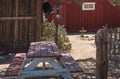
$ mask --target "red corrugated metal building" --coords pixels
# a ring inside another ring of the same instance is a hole
[[[68,32],[79,32],[79,30],[83,27],[89,32],[95,32],[104,25],[106,25],[106,24],[110,27],[116,27],[120,26],[120,8],[116,6],[111,5],[108,0],[84,0],[84,3],[95,3],[95,9],[93,10],[83,10],[82,7],[84,6],[80,5],[79,5],[73,1],[70,3],[61,3],[61,7],[62,6],[59,12],[59,13],[61,17],[59,21],[60,24],[65,25],[65,29],[66,28]],[[51,5],[52,5],[53,9],[56,7],[56,0],[48,0]],[[49,14],[48,16],[49,21],[54,20],[55,20],[55,14]]]

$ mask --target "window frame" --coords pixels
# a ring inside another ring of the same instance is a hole
[[[97,3],[93,2],[84,2],[82,5],[82,10],[95,10],[95,4]],[[85,8],[85,4],[93,4],[93,8]]]

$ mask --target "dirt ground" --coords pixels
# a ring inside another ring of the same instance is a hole
[[[69,38],[72,45],[71,55],[73,56],[75,60],[80,59],[86,59],[91,58],[95,59],[96,55],[96,48],[94,43],[95,41],[94,42],[95,36],[94,34],[86,34],[88,35],[84,35],[84,37],[80,37],[80,35],[68,35]]]
[[[78,62],[81,67],[83,68],[84,72],[83,74],[73,78],[78,79],[96,79],[96,78],[95,71],[96,73],[95,69],[96,71],[95,67],[96,69],[95,64],[96,66],[95,62],[96,58],[96,53],[95,38],[95,34],[85,34],[84,37],[80,37],[80,35],[78,34],[73,35],[75,34],[72,35],[68,35],[69,38],[72,45],[72,49],[70,54],[72,55],[74,59]]]
[[[85,34],[84,38],[81,38],[79,34],[75,35],[77,34],[71,34],[73,35],[68,35],[69,38],[72,45],[72,49],[70,53],[79,65],[83,68],[84,72],[85,73],[80,74],[76,74],[74,75],[74,79],[96,79],[96,73],[95,75],[96,70],[95,72],[96,68],[96,47],[94,41],[95,43],[95,34]],[[0,58],[0,79],[2,79],[2,78],[4,74],[4,72],[8,66],[10,61],[12,60],[8,57],[5,58],[7,59],[4,59]],[[119,76],[120,78],[120,75],[116,76],[118,77],[114,76],[116,77],[109,77],[108,79],[120,79]],[[111,71],[114,71],[110,69],[113,68],[111,69],[116,68],[112,65],[113,66],[108,68],[110,68],[108,76],[109,75],[111,76]],[[53,78],[38,78],[41,79],[55,79]],[[32,79],[39,79],[37,78],[29,78]],[[118,73],[120,72],[115,72]],[[61,79],[63,78],[58,78]]]

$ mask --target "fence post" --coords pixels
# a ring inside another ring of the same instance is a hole
[[[95,37],[96,47],[96,79],[107,79],[108,64],[108,54],[110,51],[110,38],[111,36],[109,31],[105,26],[103,29],[99,29]]]

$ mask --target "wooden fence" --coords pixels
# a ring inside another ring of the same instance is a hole
[[[116,67],[116,68],[120,68],[120,27],[116,28],[111,31],[112,36],[111,49],[110,55],[111,53],[110,58],[110,59],[113,63],[114,61],[114,63]]]
[[[107,79],[108,63],[108,61],[114,62],[116,63],[116,67],[119,67],[120,61],[119,62],[120,58],[120,28],[110,29],[109,29],[106,27],[102,28],[104,29],[99,29],[96,35],[95,40],[97,49],[96,52],[96,79]]]
[[[22,48],[22,49],[26,48],[24,49],[28,48],[30,42],[34,41],[38,41],[40,40],[41,32],[41,23],[42,19],[41,17],[42,13],[41,8],[42,4],[42,0],[0,0],[0,51],[3,51]],[[16,52],[18,52],[17,50]]]
[[[110,32],[112,32],[112,39],[113,37],[112,42],[112,50],[111,48],[112,52],[111,53],[115,55],[120,55],[120,27],[118,28],[112,29],[114,30]]]

